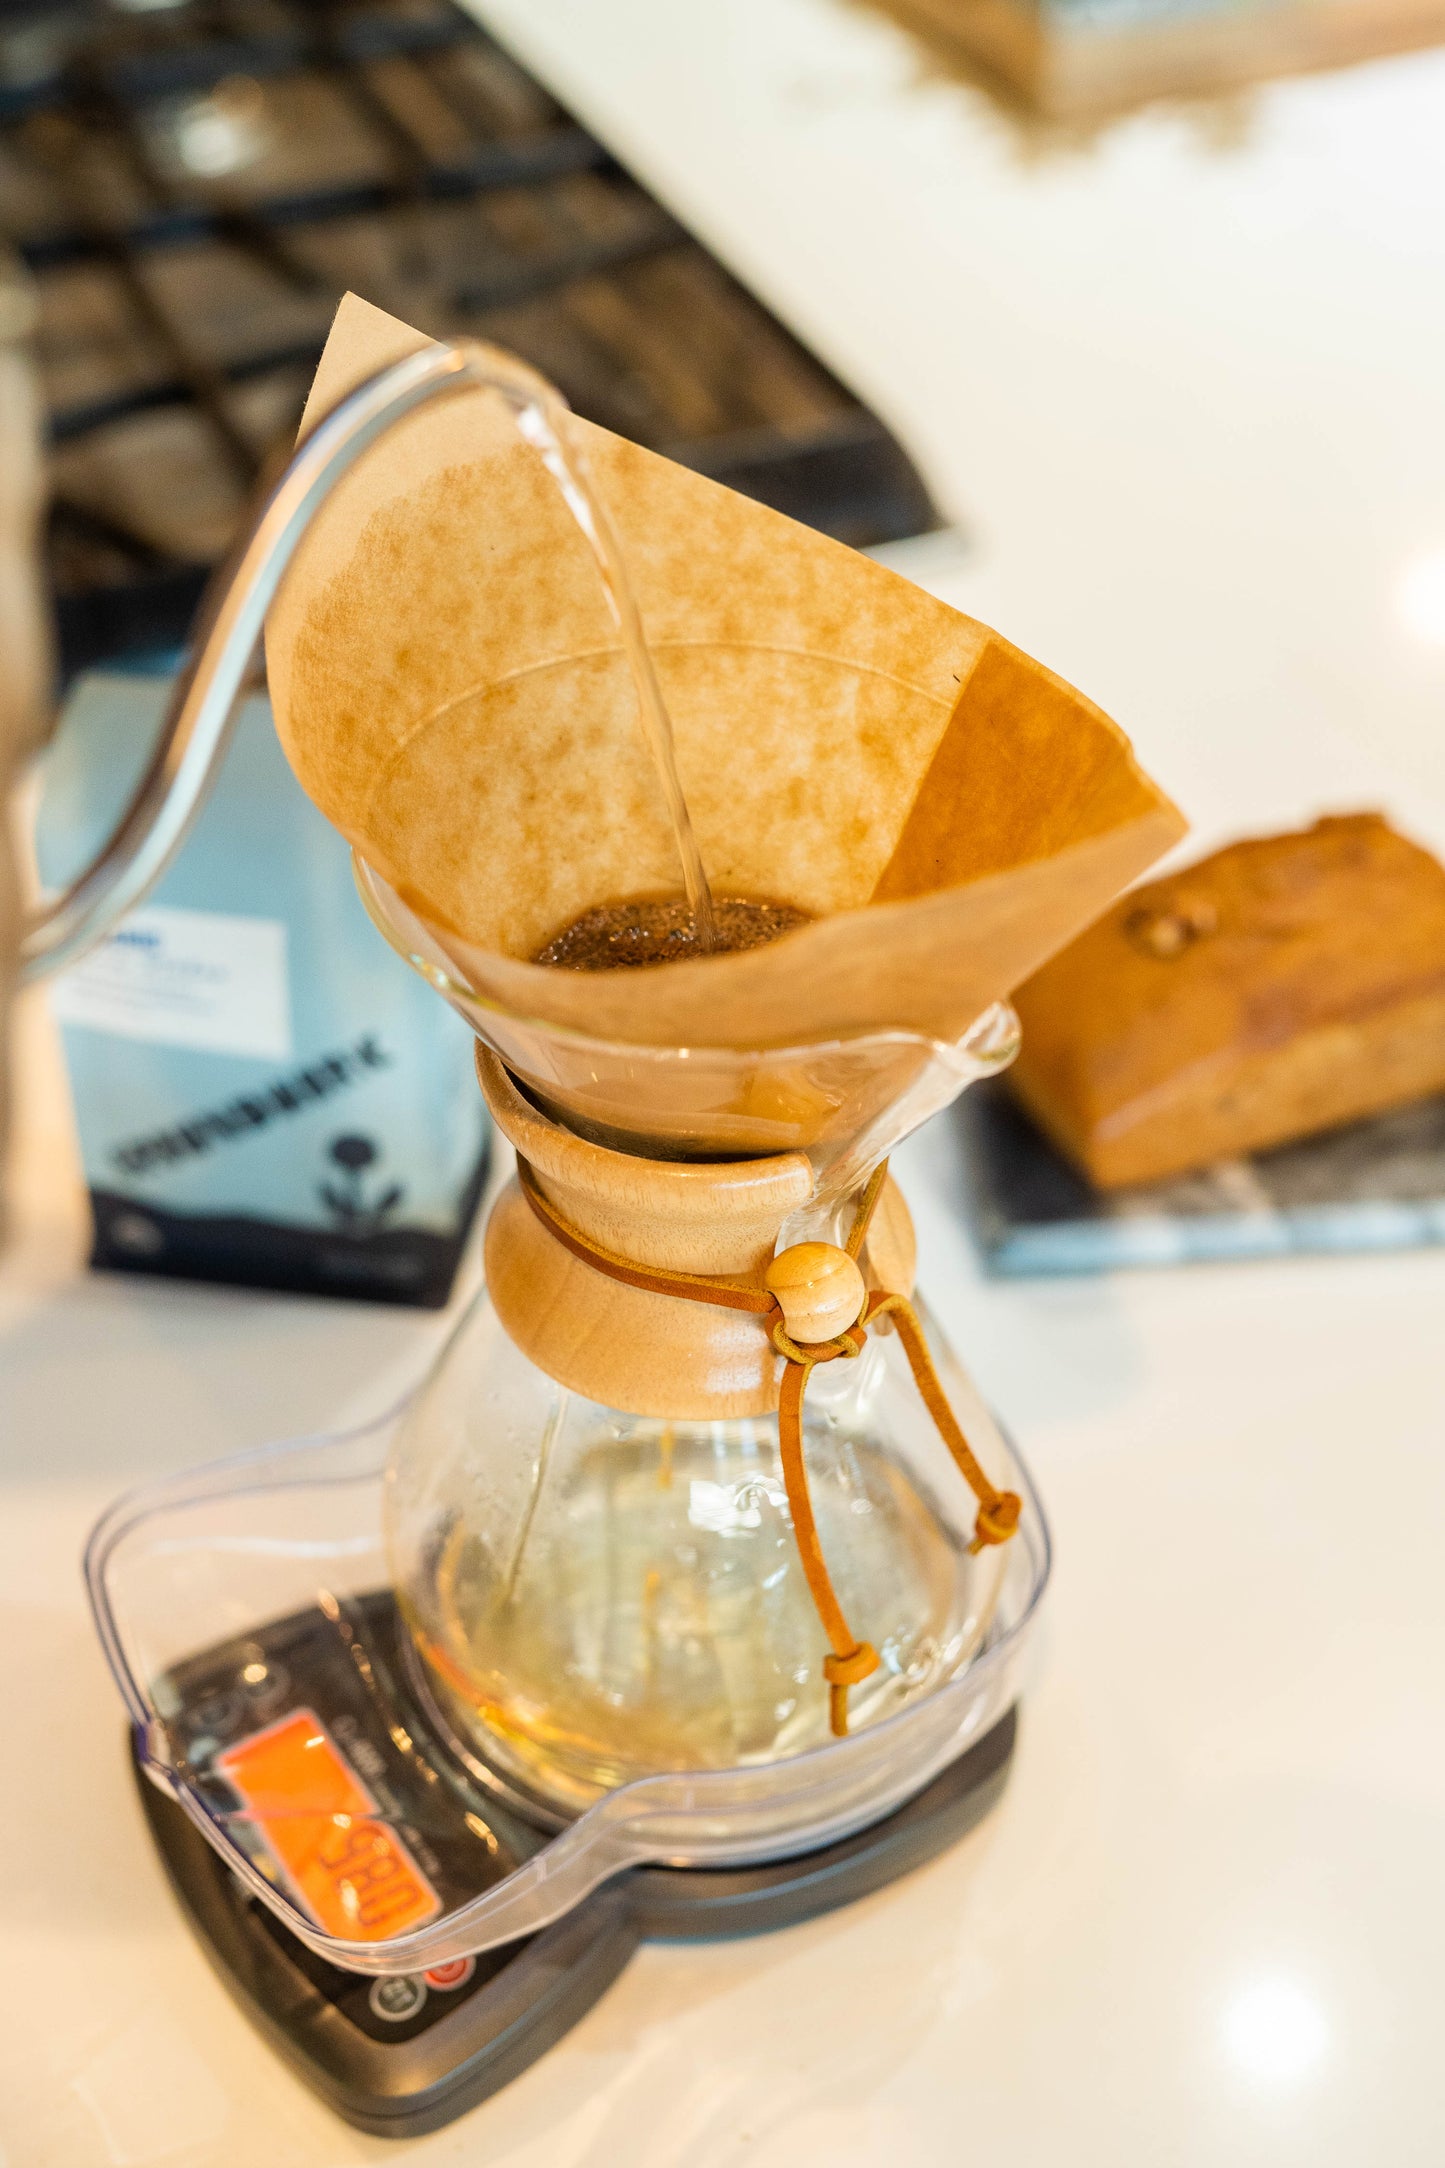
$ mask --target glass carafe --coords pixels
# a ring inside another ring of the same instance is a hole
[[[569,1817],[617,1786],[660,1772],[760,1766],[830,1741],[825,1640],[800,1561],[780,1465],[777,1415],[697,1421],[627,1413],[562,1387],[518,1350],[483,1295],[400,1433],[387,1477],[386,1518],[391,1575],[450,1729],[523,1804]],[[882,1662],[849,1696],[850,1731],[897,1713],[961,1670],[985,1642],[1004,1566],[1000,1549],[970,1555],[974,1505],[928,1423],[895,1337],[872,1337],[863,1357],[810,1387],[804,1429],[813,1511],[839,1600]],[[950,1376],[956,1405],[966,1389]]]
[[[398,1435],[386,1483],[390,1570],[435,1700],[461,1748],[535,1815],[568,1819],[614,1788],[657,1773],[760,1767],[826,1744],[838,1728],[826,1670],[829,1648],[803,1561],[780,1453],[777,1351],[756,1317],[609,1279],[556,1240],[556,1225],[642,1269],[759,1283],[775,1253],[804,1240],[843,1243],[871,1173],[899,1138],[972,1079],[1003,1067],[1015,1044],[1010,1012],[992,1012],[955,1048],[900,1033],[826,1046],[756,1051],[611,1047],[496,1013],[470,997],[458,966],[373,873],[361,868],[363,894],[386,933],[467,1016],[484,1040],[478,1068],[494,1117],[515,1146],[525,1174],[497,1199],[487,1233],[487,1290],[466,1317]],[[999,1547],[973,1548],[977,1506],[924,1403],[900,1337],[881,1317],[853,1359],[822,1362],[809,1374],[800,1427],[809,1506],[840,1611],[879,1660],[845,1697],[850,1732],[895,1715],[958,1674],[985,1644],[1004,1569]],[[906,1206],[889,1183],[873,1215],[859,1260],[868,1286],[910,1296],[914,1256]],[[986,1412],[924,1314],[934,1366],[961,1426],[984,1464],[1007,1465]],[[768,1156],[737,1156],[762,1119],[774,1125]]]

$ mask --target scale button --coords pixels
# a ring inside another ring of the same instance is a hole
[[[226,1735],[232,1731],[243,1712],[241,1703],[234,1693],[218,1692],[193,1705],[185,1712],[187,1720],[197,1733]],[[193,1740],[191,1750],[194,1755],[197,1749]]]
[[[414,1975],[377,1978],[372,1984],[368,1999],[370,2009],[377,2018],[390,2023],[402,2023],[417,2015],[427,1999],[427,1987],[423,1980]]]
[[[475,1958],[468,1956],[443,1963],[428,1969],[423,1976],[425,1982],[433,1988],[443,1991],[455,1991],[468,1983],[475,1972]]]

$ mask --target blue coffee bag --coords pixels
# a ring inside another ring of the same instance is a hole
[[[62,1030],[94,1219],[94,1266],[430,1306],[445,1303],[485,1175],[488,1131],[468,1028],[388,950],[359,903],[346,846],[293,782],[262,695],[244,705],[214,792],[180,856],[149,899],[98,949],[56,980],[51,996]],[[45,764],[38,842],[43,878],[60,883],[97,848],[144,766],[169,692],[168,679],[93,674],[78,681]]]

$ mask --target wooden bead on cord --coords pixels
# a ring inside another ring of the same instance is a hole
[[[856,1322],[863,1307],[866,1290],[860,1267],[846,1251],[829,1243],[807,1242],[789,1247],[774,1258],[765,1273],[765,1286],[776,1298],[783,1313],[785,1332],[802,1347],[835,1338]]]

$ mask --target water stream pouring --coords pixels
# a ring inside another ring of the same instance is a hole
[[[550,383],[509,355],[489,350],[484,366],[487,382],[507,400],[523,440],[535,447],[590,547],[610,613],[621,640],[636,693],[639,722],[664,792],[680,863],[685,897],[699,950],[705,954],[714,947],[715,929],[712,897],[679,775],[672,727],[621,552],[606,507],[593,488],[584,458],[574,442],[565,405]]]
[[[488,354],[437,348],[360,302],[345,303],[316,382],[308,435],[212,616],[182,700],[213,721],[238,684],[264,614],[277,726],[302,784],[354,845],[361,896],[385,937],[474,1027],[481,1088],[519,1163],[487,1226],[486,1283],[418,1396],[371,1432],[273,1449],[122,1502],[95,1533],[89,1567],[98,1620],[132,1717],[158,1836],[193,1917],[235,1985],[266,1935],[324,1968],[330,2005],[402,2048],[429,2036],[422,2006],[466,1980],[477,2027],[462,2064],[341,2082],[314,2039],[288,2047],[343,2110],[376,2129],[445,2118],[555,2036],[555,1961],[594,1994],[640,1931],[766,1925],[872,1886],[949,1839],[994,1796],[1007,1758],[1021,1652],[1048,1573],[1048,1536],[1028,1474],[915,1296],[912,1226],[885,1157],[918,1123],[1013,1055],[1008,989],[1177,836],[1180,824],[1107,717],[991,633],[842,548],[554,409]],[[807,921],[766,947],[629,971],[571,972],[533,960],[560,927],[619,896],[676,891],[678,860],[703,947],[707,889],[787,903]],[[648,762],[637,715],[664,750],[670,712],[676,764]]]

